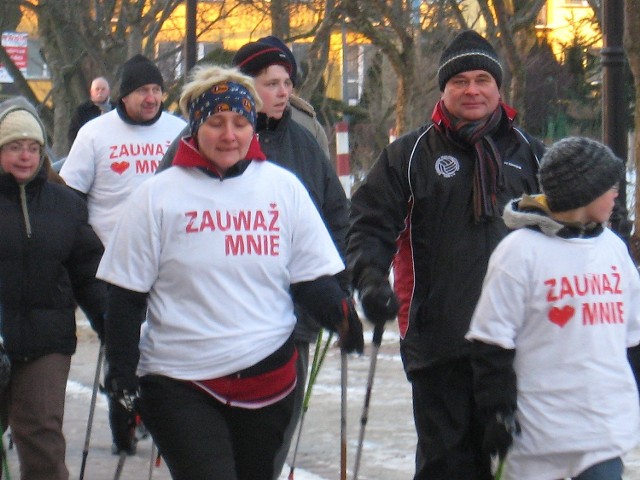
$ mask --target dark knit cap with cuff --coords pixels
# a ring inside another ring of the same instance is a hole
[[[277,37],[270,35],[271,36],[263,37],[257,40],[258,43],[265,43],[280,49],[287,57],[291,65],[290,78],[295,88],[297,81],[297,69],[298,71],[297,63],[293,54],[293,53],[287,46],[284,42]]]
[[[158,85],[162,88],[164,88],[163,76],[157,66],[146,57],[138,53],[124,63],[120,79],[119,96],[120,99],[128,95],[135,90],[147,84],[154,84]]]
[[[463,72],[475,70],[484,70],[491,74],[500,89],[502,81],[503,70],[495,50],[490,43],[476,32],[472,30],[465,30],[456,36],[452,42],[446,47],[441,56],[438,72],[438,81],[440,90],[444,91],[445,85],[451,77]]]
[[[259,42],[251,42],[246,44],[239,49],[232,60],[233,65],[237,67],[243,73],[252,77],[256,77],[262,70],[267,68],[272,65],[281,65],[286,69],[291,79],[293,72],[293,65],[290,59],[282,49],[269,43]]]
[[[545,195],[549,209],[553,212],[559,212],[571,210],[585,206],[602,195],[608,190],[615,186],[624,178],[625,170],[624,162],[613,153],[610,148],[597,141],[582,137],[568,137],[553,144],[544,154],[538,176],[542,190]]]

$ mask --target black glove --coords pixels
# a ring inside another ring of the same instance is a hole
[[[485,453],[491,456],[497,455],[501,461],[505,456],[513,441],[513,436],[521,434],[521,428],[515,414],[511,412],[497,411],[493,415],[489,415],[488,419],[485,425],[485,429],[482,448]]]
[[[95,317],[89,319],[91,326],[96,333],[99,339],[101,344],[104,344],[105,335],[104,334],[104,326],[106,314],[102,314]]]
[[[109,418],[113,441],[112,450],[112,454],[119,454],[124,451],[129,455],[134,455],[136,451],[137,440],[135,435],[136,427],[138,423],[138,417],[136,409],[136,402],[138,398],[138,394],[137,379],[134,378],[126,380],[121,377],[112,378],[107,373],[106,380],[106,389],[109,400]]]
[[[628,360],[635,378],[637,388],[640,393],[640,345],[636,345],[627,349],[627,354]]]
[[[359,283],[359,297],[365,314],[368,320],[377,325],[396,319],[399,307],[398,301],[389,283],[388,278],[384,273],[374,267],[369,267],[363,271]]]
[[[339,345],[342,351],[346,353],[351,353],[355,352],[359,354],[363,353],[364,344],[362,324],[359,318],[352,299],[346,297],[342,302],[342,322],[339,328]]]

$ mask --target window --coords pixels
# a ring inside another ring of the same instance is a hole
[[[162,74],[165,83],[171,83],[181,76],[183,71],[182,66],[182,44],[179,42],[161,42],[158,44],[157,65]]]
[[[358,104],[363,93],[365,74],[370,62],[371,49],[370,45],[360,44],[352,44],[346,46],[346,72],[344,72],[345,77],[343,80],[343,101],[353,106]]]

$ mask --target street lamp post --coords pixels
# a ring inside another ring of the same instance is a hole
[[[625,159],[627,155],[627,141],[624,87],[624,74],[623,21],[624,17],[623,0],[603,0],[603,47],[601,51],[603,75],[603,140],[619,157]]]
[[[186,0],[185,17],[185,45],[184,49],[185,55],[184,69],[185,79],[186,79],[190,71],[196,65],[196,22],[197,0]]]
[[[601,56],[603,77],[602,84],[602,128],[603,142],[610,147],[617,156],[626,161],[628,156],[628,141],[627,136],[624,73],[624,64],[625,60],[623,44],[624,16],[624,9],[623,0],[602,0],[602,15],[603,45]],[[625,238],[628,234],[630,225],[627,218],[626,197],[626,182],[622,183],[619,194],[617,211],[612,218],[612,227]]]

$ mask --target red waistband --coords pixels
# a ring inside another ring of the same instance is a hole
[[[234,374],[219,378],[189,382],[195,387],[202,390],[228,405],[240,403],[249,403],[270,404],[282,398],[294,388],[296,381],[296,361],[299,353],[294,349],[293,356],[283,365],[273,370],[254,376],[240,378]]]

